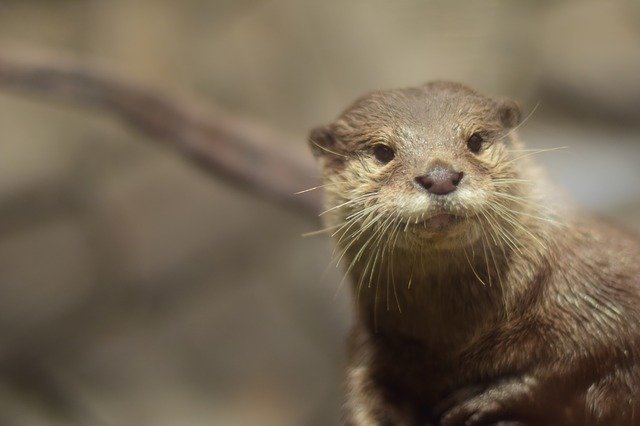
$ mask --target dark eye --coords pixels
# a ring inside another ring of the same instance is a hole
[[[374,146],[373,151],[375,158],[379,161],[384,164],[388,163],[395,158],[395,153],[393,149],[385,145],[379,144]]]
[[[483,137],[478,133],[475,133],[471,135],[467,141],[467,146],[470,151],[474,153],[478,153],[480,150],[482,146],[483,141]]]

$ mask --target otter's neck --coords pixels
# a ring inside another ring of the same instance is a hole
[[[350,273],[353,283],[354,299],[360,320],[374,332],[424,341],[429,344],[453,348],[471,339],[473,335],[507,313],[510,294],[504,287],[511,253],[503,248],[480,245],[452,250],[396,250],[385,258],[381,257],[376,261],[364,257],[355,263]]]

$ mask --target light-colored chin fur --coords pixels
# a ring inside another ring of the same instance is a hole
[[[409,250],[415,250],[425,252],[433,250],[439,251],[463,249],[472,245],[482,236],[482,232],[477,222],[472,217],[464,217],[460,222],[452,224],[443,229],[431,229],[420,224],[408,226],[397,239],[397,247]]]

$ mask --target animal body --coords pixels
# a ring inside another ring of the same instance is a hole
[[[640,425],[640,243],[636,237],[574,208],[563,199],[534,164],[531,154],[516,137],[521,112],[515,102],[491,98],[455,82],[431,82],[419,87],[375,92],[358,99],[332,123],[312,130],[310,144],[322,168],[327,199],[326,224],[336,240],[338,255],[352,284],[355,320],[349,343],[344,422],[349,425],[454,425],[505,424],[548,425]]]

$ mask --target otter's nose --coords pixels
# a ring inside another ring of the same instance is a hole
[[[425,174],[426,175],[416,177],[415,180],[418,184],[424,188],[430,193],[436,195],[445,195],[455,191],[463,176],[463,172],[457,172],[445,167],[440,166],[436,166]]]

